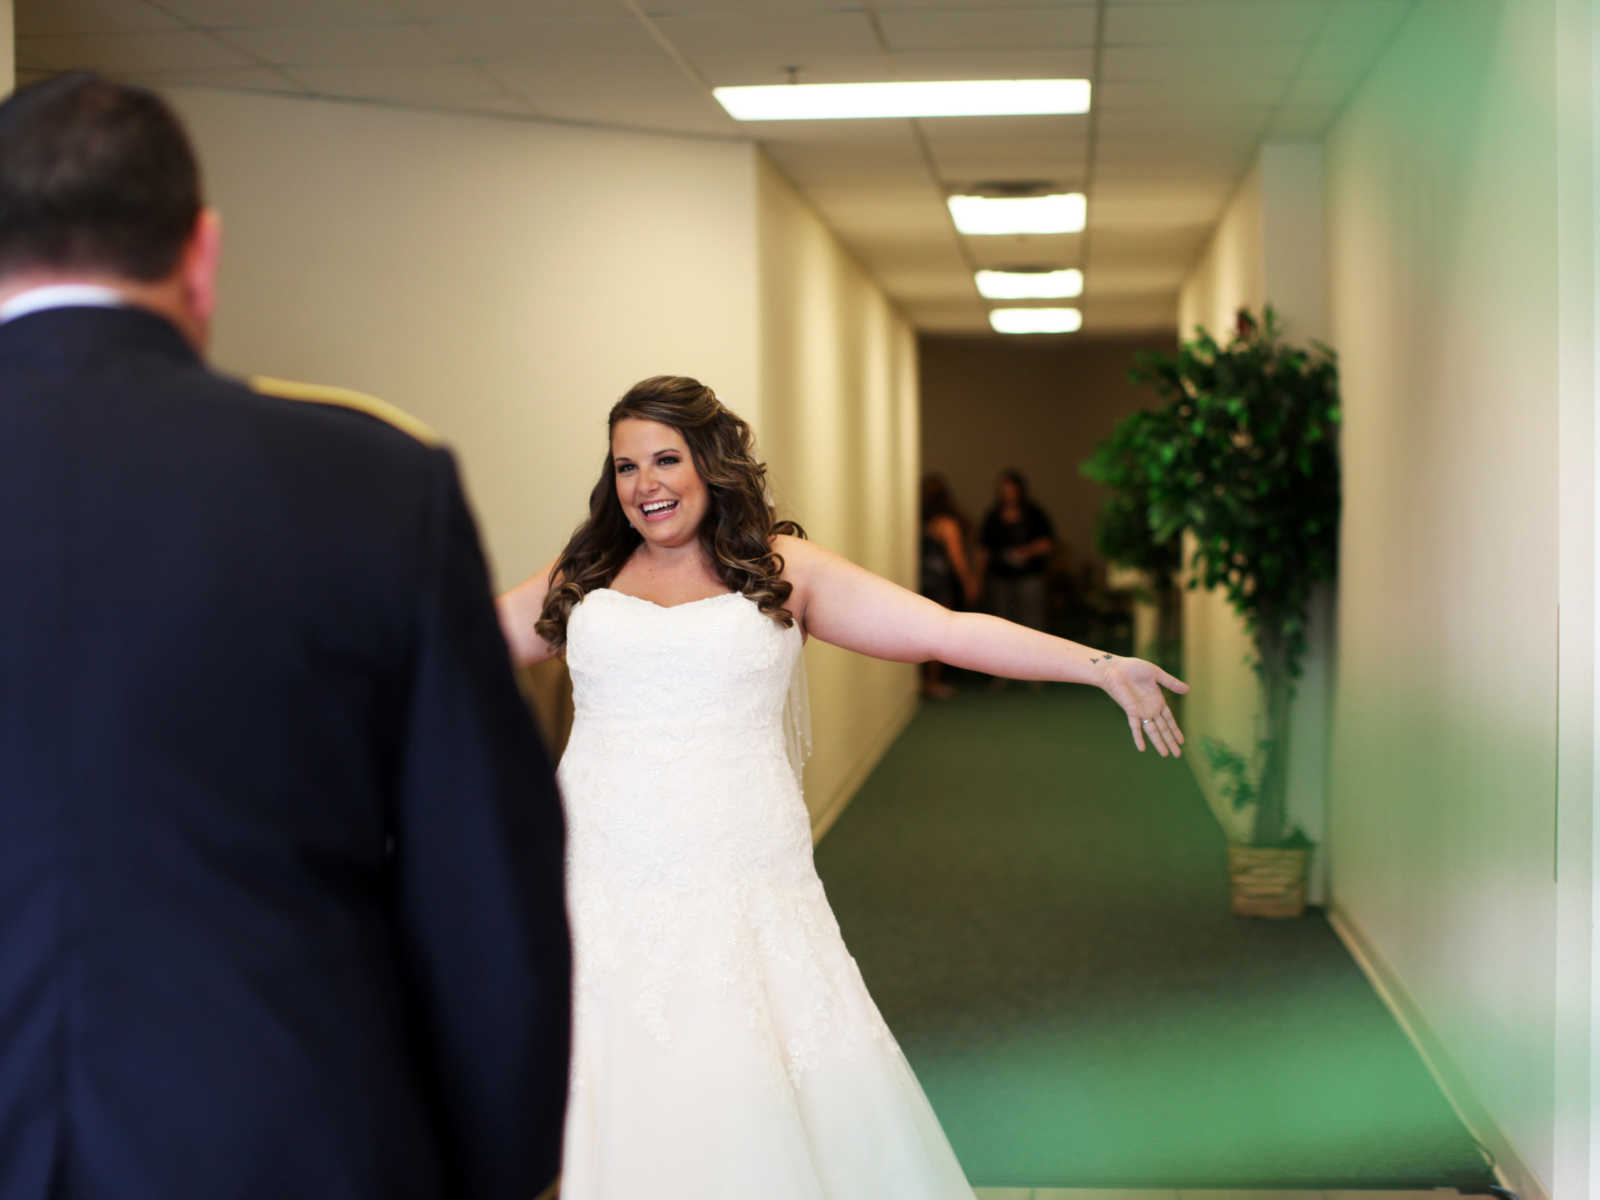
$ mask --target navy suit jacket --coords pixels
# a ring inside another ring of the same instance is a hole
[[[563,828],[548,762],[514,684],[475,530],[451,457],[357,411],[263,397],[208,370],[167,321],[139,309],[60,308],[0,324],[0,1197],[141,1200],[392,1200],[457,1196],[531,1199],[556,1172],[568,1067],[570,958],[562,879]]]

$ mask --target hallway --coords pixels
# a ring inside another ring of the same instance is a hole
[[[1484,1189],[1495,1180],[1402,1031],[1320,912],[1292,921],[1241,920],[1228,915],[1224,840],[1184,763],[1133,754],[1121,714],[1096,691],[1068,686],[990,693],[970,685],[948,704],[926,704],[817,848],[818,866],[847,942],[976,1186],[1173,1189]]]
[[[920,475],[947,469],[962,509],[977,517],[1003,464],[1026,471],[1082,566],[1100,494],[1077,467],[1125,405],[1130,356],[1273,304],[1295,344],[1325,339],[1339,354],[1343,488],[1338,581],[1319,598],[1289,753],[1296,817],[1316,843],[1312,896],[1328,914],[1281,926],[1226,917],[1220,856],[1234,816],[1200,753],[1177,765],[1131,755],[1115,722],[1073,693],[971,695],[916,715],[916,671],[813,642],[806,652],[817,735],[805,782],[821,867],[847,939],[975,1178],[997,1200],[1102,1200],[1072,1187],[1136,1188],[1118,1200],[1172,1200],[1182,1188],[1418,1188],[1482,1175],[1469,1126],[1523,1200],[1591,1200],[1600,1193],[1600,790],[1597,779],[1600,306],[1600,23],[1587,0],[0,0],[0,89],[88,66],[158,89],[192,127],[227,234],[213,360],[220,370],[331,383],[378,395],[436,428],[458,457],[498,588],[547,564],[585,512],[609,405],[632,380],[678,371],[706,380],[754,428],[777,506],[820,544],[905,587],[917,587]],[[1086,78],[1092,107],[1074,114],[735,122],[712,88],[765,82]],[[1218,592],[1187,592],[1187,734],[1254,746],[1259,698],[1240,621]],[[1005,268],[1029,277],[1076,271],[1077,333],[1002,337],[978,275]],[[969,191],[1004,201],[1059,187],[1084,199],[1082,230],[1012,237],[959,232],[947,202]]]

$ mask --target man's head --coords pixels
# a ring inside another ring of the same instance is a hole
[[[87,73],[69,73],[21,89],[0,105],[0,296],[51,282],[94,282],[117,288],[131,302],[158,310],[175,322],[196,346],[203,346],[209,330],[219,233],[215,216],[202,206],[197,161],[182,126],[166,104],[149,91],[109,82]]]

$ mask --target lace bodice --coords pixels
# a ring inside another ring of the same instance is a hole
[[[668,608],[606,587],[592,591],[570,613],[567,659],[573,682],[577,724],[601,723],[678,736],[698,730],[726,743],[744,739],[766,743],[777,730],[777,750],[782,751],[781,717],[789,680],[801,640],[797,625],[782,626],[739,593],[726,593]]]
[[[730,593],[669,608],[609,589],[596,589],[574,608],[569,618],[567,659],[574,687],[575,719],[560,775],[568,802],[570,855],[575,867],[589,867],[588,854],[603,855],[599,870],[625,872],[630,886],[718,887],[734,874],[789,860],[802,841],[809,866],[809,824],[785,755],[782,709],[801,640],[798,626],[783,627],[740,594]]]

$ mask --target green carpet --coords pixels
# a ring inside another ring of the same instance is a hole
[[[1121,715],[1096,692],[1054,686],[1042,692],[964,693],[948,704],[926,704],[817,849],[817,863],[844,934],[877,1002],[914,1066],[974,1186],[1134,1188],[1485,1189],[1494,1179],[1405,1036],[1322,917],[1280,922],[1234,919],[1227,912],[1224,841],[1185,764],[1134,753]]]

